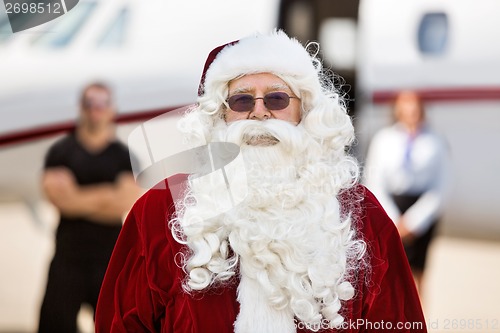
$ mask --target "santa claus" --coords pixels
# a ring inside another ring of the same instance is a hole
[[[186,114],[178,125],[193,148],[217,142],[228,142],[239,146],[243,163],[225,166],[224,181],[215,173],[200,177],[191,176],[186,190],[178,200],[173,200],[168,190],[151,189],[136,203],[125,224],[112,257],[101,292],[96,319],[96,332],[198,332],[281,333],[315,331],[334,332],[358,332],[385,329],[395,332],[425,332],[425,324],[411,274],[395,227],[371,193],[357,183],[359,172],[358,163],[346,151],[354,139],[354,130],[343,99],[314,53],[281,31],[249,37],[216,48],[209,56],[202,77],[197,105]]]

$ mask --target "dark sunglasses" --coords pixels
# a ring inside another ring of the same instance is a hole
[[[237,94],[230,97],[226,100],[231,110],[238,112],[245,112],[252,111],[255,105],[255,100],[262,99],[266,108],[269,110],[280,110],[284,109],[288,106],[290,102],[290,98],[299,98],[294,96],[290,96],[284,92],[272,92],[267,94],[263,97],[254,97],[249,94]]]
[[[111,104],[112,103],[108,100],[102,100],[98,101],[94,100],[89,100],[85,99],[84,101],[83,99],[82,105],[84,109],[93,109],[93,108],[97,109],[101,109],[109,107]]]

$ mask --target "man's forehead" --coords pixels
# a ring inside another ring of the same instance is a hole
[[[230,93],[250,93],[255,92],[255,91],[258,87],[254,84],[248,83],[242,83],[240,84],[236,83],[232,87],[230,83],[229,90],[230,88]],[[269,91],[274,91],[291,90],[289,86],[285,83],[281,83],[277,82],[276,83],[266,84],[264,87],[260,86],[259,88],[264,88],[264,90]]]
[[[109,98],[110,96],[110,94],[108,90],[103,88],[97,87],[90,87],[85,93],[85,97],[88,98],[98,98],[100,99],[105,98]]]

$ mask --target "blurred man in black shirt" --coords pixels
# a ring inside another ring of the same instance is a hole
[[[60,222],[57,230],[55,255],[50,266],[47,287],[40,314],[39,333],[76,332],[78,312],[82,303],[88,303],[95,309],[100,288],[110,256],[122,225],[122,217],[128,211],[139,194],[133,177],[129,153],[127,147],[116,139],[114,122],[115,112],[110,89],[105,84],[95,83],[84,88],[82,95],[79,121],[76,130],[54,144],[50,149],[45,160],[45,168],[42,181],[43,189],[48,199],[53,203],[60,213]]]

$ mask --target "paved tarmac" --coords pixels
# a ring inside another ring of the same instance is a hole
[[[500,332],[500,241],[489,241],[459,237],[440,235],[431,246],[428,268],[424,288],[422,292],[422,300],[429,330],[434,333],[455,332]],[[18,202],[0,203],[0,268],[0,333],[35,333],[38,317],[38,311],[45,287],[47,270],[54,247],[53,234],[57,221],[55,212],[48,204],[43,204],[36,208],[40,221],[36,222],[27,206]],[[93,333],[91,311],[83,309],[79,321],[82,333]]]

